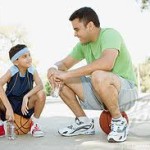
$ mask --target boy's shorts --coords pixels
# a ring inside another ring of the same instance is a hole
[[[99,96],[96,96],[95,92],[92,86],[90,77],[86,77],[84,76],[80,78],[82,83],[83,88],[84,100],[81,100],[80,103],[83,109],[97,110],[101,110],[105,109],[105,107],[100,98],[97,97]],[[119,77],[119,78],[121,82],[121,89],[119,93],[119,107],[121,111],[124,111],[130,109],[135,103],[135,99],[139,98],[138,97],[137,87],[131,82],[121,77]]]
[[[9,101],[11,105],[14,112],[15,113],[22,116],[26,118],[30,118],[34,112],[34,108],[28,110],[28,114],[27,115],[23,115],[21,111],[22,103],[23,99],[21,98],[16,99],[16,97],[12,97],[8,99],[10,100]],[[1,118],[3,121],[6,120],[4,111],[2,114],[1,112]]]

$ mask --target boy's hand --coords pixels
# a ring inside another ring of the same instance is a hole
[[[28,113],[28,108],[29,110],[28,105],[28,97],[24,96],[22,104],[22,106],[21,110],[23,115],[27,115]]]
[[[7,110],[6,108],[6,120],[14,120],[14,113],[12,108],[8,108]]]

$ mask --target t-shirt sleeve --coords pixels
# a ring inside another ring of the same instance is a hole
[[[82,50],[82,46],[81,43],[78,43],[73,49],[70,54],[70,57],[71,55],[74,59],[78,60],[80,60],[84,59],[84,55]]]
[[[19,73],[19,69],[15,66],[11,66],[10,69],[11,77],[14,76],[18,71]]]
[[[122,41],[122,37],[121,36],[117,31],[112,29],[110,29],[106,30],[103,34],[101,44],[102,42],[102,51],[106,50],[107,49],[118,49],[120,51]]]
[[[28,68],[28,72],[29,72],[33,75],[36,70],[35,67],[31,66]]]

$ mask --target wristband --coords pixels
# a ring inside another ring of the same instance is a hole
[[[58,70],[58,66],[56,65],[52,65],[51,68],[56,68],[54,69]]]

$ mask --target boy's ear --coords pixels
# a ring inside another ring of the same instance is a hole
[[[18,61],[16,60],[12,63],[17,66],[18,65]]]

